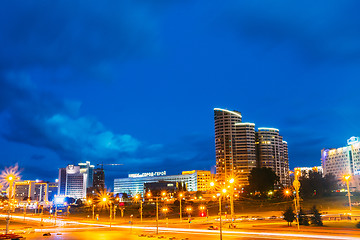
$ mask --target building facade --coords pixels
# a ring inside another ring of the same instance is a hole
[[[65,196],[72,197],[78,199],[85,199],[87,192],[87,188],[92,187],[93,183],[93,172],[94,166],[90,165],[90,161],[85,163],[79,163],[78,166],[73,165],[69,165],[65,168],[59,168],[59,181],[58,196]]]
[[[93,180],[93,188],[98,191],[101,190],[103,190],[105,187],[105,176],[104,169],[94,169]]]
[[[347,141],[348,145],[340,148],[322,149],[321,154],[321,158],[324,175],[329,174],[334,174],[339,180],[345,175],[349,174],[353,176],[360,175],[360,143],[358,137],[352,137]]]
[[[255,144],[255,124],[251,123],[242,123],[242,116],[240,112],[236,111],[230,111],[225,109],[215,108],[214,111],[215,133],[216,166],[216,179],[222,183],[226,181],[226,179],[237,176],[239,185],[248,185],[248,176],[252,168],[256,167]]]
[[[206,171],[195,170],[191,171],[185,171],[180,175],[166,175],[166,171],[136,174],[129,174],[127,178],[120,178],[114,179],[114,194],[125,193],[131,195],[139,194],[143,195],[144,191],[144,183],[154,183],[163,181],[168,182],[175,182],[179,185],[182,184],[186,187],[187,191],[206,191],[210,187],[209,182],[211,178],[211,171]]]
[[[15,182],[15,199],[19,201],[28,201],[26,200],[41,202],[47,202],[48,200],[48,183],[46,182],[25,180],[27,181]]]
[[[288,151],[287,142],[282,140],[284,139],[279,134],[279,130],[274,128],[259,128],[256,135],[257,157],[257,161],[258,167],[265,167],[270,168],[279,176],[280,180],[280,184],[286,186],[290,185],[289,165],[288,156]]]
[[[252,169],[256,167],[268,167],[273,169],[280,178],[280,183],[287,187],[290,183],[289,170],[288,151],[287,142],[283,141],[282,136],[279,135],[279,130],[271,128],[258,128],[258,131],[256,132],[254,123],[242,122],[242,116],[240,112],[236,111],[231,111],[219,108],[214,108],[215,136],[216,166],[216,180],[223,183],[228,179],[235,177],[237,182],[240,186],[249,185],[248,177]]]

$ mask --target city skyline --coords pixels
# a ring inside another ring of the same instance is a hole
[[[321,149],[341,147],[352,136],[360,136],[358,91],[360,87],[359,48],[360,35],[356,23],[358,2],[327,3],[272,3],[263,1],[215,3],[203,1],[187,2],[165,1],[128,3],[113,1],[102,3],[91,1],[82,4],[66,1],[53,5],[42,2],[29,2],[21,4],[5,1],[0,9],[1,45],[5,47],[0,50],[0,169],[18,163],[23,170],[23,179],[41,179],[52,182],[57,177],[59,168],[88,161],[94,164],[125,164],[117,167],[104,166],[108,186],[115,177],[125,176],[129,173],[165,170],[170,174],[177,174],[180,164],[183,169],[209,170],[215,163],[215,142],[213,120],[213,108],[235,109],[246,115],[246,121],[255,122],[259,126],[278,128],[288,143],[290,168],[320,165]]]

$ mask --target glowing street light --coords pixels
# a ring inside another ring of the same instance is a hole
[[[8,205],[8,215],[6,219],[6,233],[7,235],[9,230],[10,214],[10,207],[11,207],[14,195],[13,192],[13,183],[18,180],[20,179],[18,168],[18,165],[13,166],[15,167],[4,168],[6,169],[2,171],[0,175],[0,184],[8,186],[8,200],[9,198]]]
[[[349,203],[349,209],[351,213],[352,210],[351,201],[351,197],[349,185],[349,182],[351,178],[351,176],[349,173],[348,175],[344,175],[343,178],[347,185],[347,190],[348,194],[347,192]]]
[[[94,220],[95,215],[94,212],[95,203],[94,205],[92,199],[88,199],[87,202],[91,207],[92,205],[92,219]]]
[[[109,223],[111,229],[112,213],[112,205],[114,201],[114,198],[112,193],[107,191],[108,190],[104,189],[98,195],[98,201],[100,206],[109,207]],[[114,207],[114,213],[115,211],[115,205]]]
[[[231,218],[234,219],[234,202],[233,197],[234,191],[234,187],[233,185],[235,181],[236,180],[232,177],[233,178],[229,179],[230,186],[227,187],[229,187],[231,191],[230,196],[230,206],[231,214]]]
[[[142,207],[143,202],[140,195],[138,194],[137,194],[134,196],[135,202],[140,201],[140,220],[142,224],[143,212],[143,205]]]
[[[182,222],[182,204],[181,206],[182,202],[183,194],[182,193],[178,193],[180,194],[177,196],[179,196],[180,210],[180,222]]]

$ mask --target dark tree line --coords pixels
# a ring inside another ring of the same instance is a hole
[[[336,189],[338,180],[336,179],[334,175],[330,174],[327,174],[324,178],[321,173],[310,171],[308,175],[300,177],[299,181],[300,181],[301,186],[300,187],[300,194],[302,198],[319,197],[321,197],[330,193],[331,191]]]
[[[323,226],[321,215],[316,206],[313,206],[310,211],[311,216],[309,218],[302,209],[300,209],[299,214],[299,225],[309,226],[310,224],[311,223],[312,225]],[[291,206],[283,213],[284,220],[287,221],[289,227],[290,225],[291,227],[291,223],[296,220],[296,215]],[[309,222],[310,219],[310,223]]]
[[[270,168],[263,167],[261,168],[253,168],[250,173],[248,180],[249,180],[249,185],[247,190],[250,192],[260,192],[261,197],[262,196],[266,196],[268,191],[274,190],[274,188],[275,184],[279,182],[279,178],[274,171]]]

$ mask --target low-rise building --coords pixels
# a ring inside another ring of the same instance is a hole
[[[210,187],[209,183],[211,178],[211,171],[192,170],[194,171],[185,171],[180,175],[166,175],[166,171],[156,172],[143,173],[139,173],[129,174],[127,178],[118,178],[114,180],[114,194],[125,193],[130,195],[141,194],[141,196],[144,192],[144,183],[151,183],[163,181],[175,182],[183,186],[188,191],[206,191]]]

